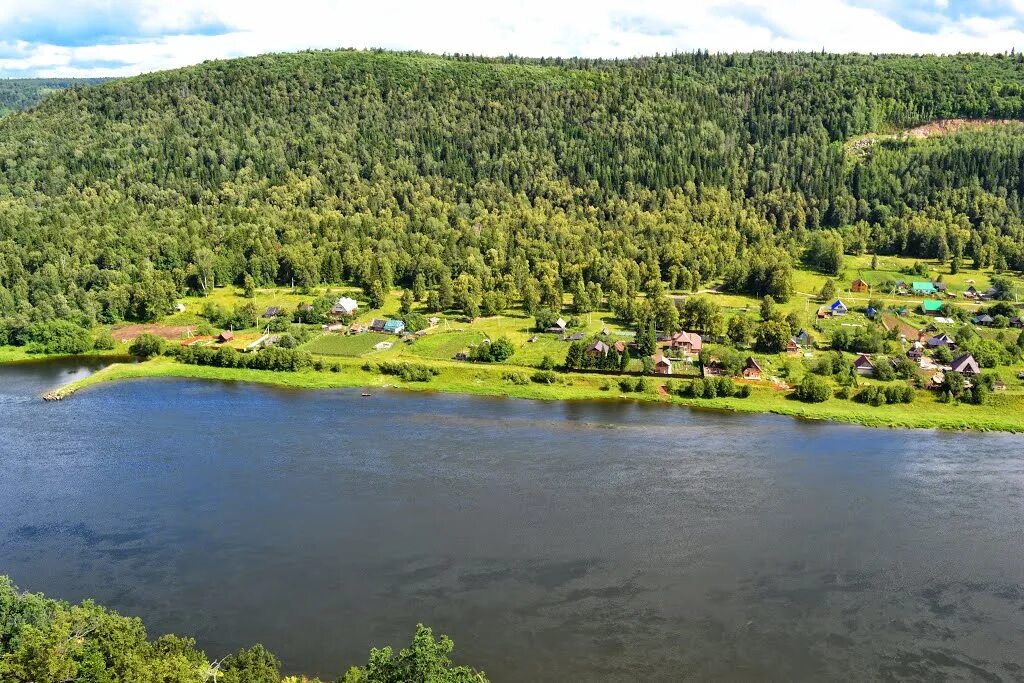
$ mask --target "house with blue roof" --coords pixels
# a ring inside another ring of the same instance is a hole
[[[401,334],[405,329],[405,324],[402,320],[394,319],[388,319],[383,326],[383,332],[390,334]]]
[[[830,307],[830,311],[833,316],[840,316],[848,314],[848,309],[846,305],[840,300],[842,299],[837,299]]]

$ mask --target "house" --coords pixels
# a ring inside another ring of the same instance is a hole
[[[762,368],[753,357],[748,357],[745,362],[742,372],[742,376],[747,379],[760,380],[762,376]]]
[[[382,319],[378,319],[374,318],[369,325],[369,330],[373,332],[383,332],[386,320]]]
[[[1024,327],[1024,319],[1019,316],[1014,316],[1010,318],[1009,323],[1010,327],[1020,328]]]
[[[938,293],[946,293],[948,289],[947,283],[942,282],[933,282],[933,285]]]
[[[226,343],[232,341],[234,337],[233,332],[229,330],[227,330],[220,333],[217,338],[217,342],[222,343]]]
[[[382,329],[383,333],[399,335],[405,330],[405,325],[404,321],[396,319],[388,319],[384,324]]]
[[[282,309],[276,306],[268,307],[262,315],[263,318],[273,318],[278,316],[282,314]]]
[[[971,299],[975,299],[979,297],[979,293],[977,289],[971,284],[967,289],[963,291],[964,298]]]
[[[912,282],[911,289],[914,294],[925,295],[932,295],[937,293],[937,290],[933,282],[928,281],[924,282],[916,281]]]
[[[953,371],[968,375],[976,375],[980,374],[980,367],[978,363],[971,354],[964,354],[955,359],[951,364],[950,369]]]
[[[976,325],[987,326],[992,324],[994,320],[991,315],[985,314],[981,314],[973,317],[972,322]]]
[[[943,304],[940,300],[930,299],[926,299],[922,301],[922,310],[924,314],[933,314],[940,313],[942,308]]]
[[[567,328],[567,323],[563,318],[558,318],[552,325],[545,330],[548,332],[552,332],[562,334],[564,334]]]
[[[359,323],[354,323],[349,326],[348,330],[350,334],[360,334],[365,333],[368,329],[366,325]]]
[[[610,347],[604,342],[600,340],[597,340],[586,349],[585,352],[588,356],[596,358],[601,357],[606,357],[610,351]]]
[[[878,312],[876,308],[869,306],[865,312],[866,316],[870,319],[874,319]]]
[[[358,304],[354,299],[347,297],[340,297],[330,311],[333,315],[348,316],[355,314],[358,308]]]
[[[853,281],[850,286],[850,291],[856,293],[866,293],[870,291],[870,287],[867,282],[862,279],[858,278]]]
[[[796,342],[802,347],[809,347],[813,346],[813,338],[808,334],[806,330],[801,329],[795,338]]]
[[[837,299],[829,308],[831,315],[836,316],[840,316],[848,314],[848,308],[841,300]]]
[[[610,336],[610,332],[609,328],[606,327],[602,329],[601,334],[604,336]]]
[[[870,376],[874,374],[874,365],[868,356],[864,354],[860,354],[854,362],[854,368],[857,373],[864,376]]]
[[[695,333],[690,333],[683,331],[672,336],[670,340],[669,345],[673,350],[678,351],[687,356],[692,356],[699,355],[702,349],[702,340],[701,336]]]
[[[322,326],[322,329],[327,332],[339,332],[345,329],[345,325],[342,323],[332,323],[330,324],[326,324]]]
[[[921,360],[924,355],[924,347],[922,343],[918,341],[913,343],[906,354],[908,358],[917,362]]]
[[[652,358],[654,365],[654,373],[661,375],[670,375],[672,372],[672,364],[670,360],[660,353],[654,355]]]
[[[586,337],[585,333],[581,332],[577,332],[570,335],[565,338],[570,342],[575,341],[582,341]]]
[[[621,340],[617,340],[613,346],[617,353],[621,354],[626,352],[627,346],[625,342]]]
[[[468,361],[468,354],[464,352],[459,352],[454,355],[454,360],[459,361]]]
[[[710,357],[703,367],[703,373],[705,377],[710,376],[725,376],[727,373],[725,366],[719,358],[715,357]]]
[[[945,347],[954,348],[955,344],[954,340],[947,333],[941,333],[932,337],[928,338],[927,343],[928,347],[933,348]]]
[[[790,338],[786,346],[786,352],[792,354],[798,354],[801,352],[802,348],[799,342],[794,338]]]
[[[819,308],[817,312],[817,316],[819,319],[823,319],[831,317],[831,312],[829,308],[824,306]]]
[[[990,287],[990,288],[980,294],[978,298],[982,300],[987,300],[996,298],[998,293],[994,287]]]
[[[996,379],[993,384],[993,389],[996,391],[1006,391],[1006,384],[1000,379]]]
[[[535,336],[531,336],[528,340],[527,339],[528,343],[535,343],[538,341],[539,337],[537,335],[533,335]]]

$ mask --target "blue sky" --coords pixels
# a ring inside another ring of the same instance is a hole
[[[698,49],[721,51],[765,49],[919,53],[998,52],[1024,48],[1024,0],[567,0],[504,0],[498,4],[480,0],[272,0],[0,0],[0,76],[117,76],[182,66],[210,59],[311,48],[370,47],[499,55],[626,57]]]

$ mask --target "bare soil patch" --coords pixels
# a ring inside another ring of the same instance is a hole
[[[176,340],[184,337],[191,336],[194,326],[176,326],[157,324],[131,324],[118,326],[112,329],[112,336],[119,342],[131,341],[143,334],[152,334],[170,340]]]

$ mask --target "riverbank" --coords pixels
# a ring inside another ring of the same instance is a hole
[[[341,359],[338,372],[321,371],[283,372],[187,365],[165,358],[159,358],[140,363],[111,365],[91,375],[58,388],[52,394],[53,398],[64,399],[81,390],[105,383],[150,378],[172,378],[255,383],[291,389],[388,388],[416,391],[431,391],[536,400],[634,400],[732,412],[773,414],[813,420],[826,420],[874,427],[990,431],[1024,433],[1024,400],[1019,396],[996,395],[984,406],[940,403],[930,392],[919,392],[913,404],[870,406],[835,398],[823,403],[809,404],[794,400],[789,394],[757,385],[748,398],[694,399],[668,395],[658,390],[658,384],[652,381],[650,391],[623,394],[614,380],[604,376],[557,372],[560,383],[549,385],[535,383],[519,384],[508,381],[505,376],[522,371],[513,367],[439,363],[430,365],[439,372],[430,382],[407,382],[395,377],[365,370],[359,359]]]

